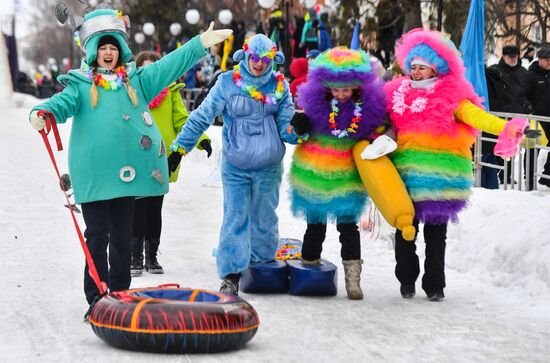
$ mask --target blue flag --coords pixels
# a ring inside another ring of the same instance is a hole
[[[470,6],[467,22],[462,40],[460,45],[460,49],[463,54],[463,58],[466,69],[465,75],[467,79],[473,86],[477,94],[484,98],[483,105],[489,110],[487,85],[486,82],[484,60],[484,0],[472,0]]]
[[[358,21],[356,21],[356,22],[353,35],[351,41],[350,45],[350,49],[358,49],[360,48],[359,43],[360,22]]]

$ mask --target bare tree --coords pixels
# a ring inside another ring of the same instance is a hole
[[[547,37],[547,33],[550,27],[550,0],[486,0],[486,18],[491,32],[490,36],[498,38],[514,38],[516,44],[526,46],[530,44],[537,46],[544,42],[548,41]],[[530,35],[536,27],[541,39],[533,39]]]
[[[420,0],[401,0],[404,10],[404,18],[403,33],[407,32],[412,29],[422,27]]]
[[[74,41],[74,37],[68,26],[63,26],[55,19],[55,7],[59,0],[31,0],[31,10],[29,26],[29,34],[25,38],[21,39],[20,44],[23,56],[31,63],[36,65],[47,62],[48,58],[53,57],[59,63],[62,58],[79,55],[81,53]],[[66,0],[65,2],[71,11],[81,13],[83,10],[82,4],[75,0]]]

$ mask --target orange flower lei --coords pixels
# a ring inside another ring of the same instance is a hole
[[[117,75],[117,78],[113,80],[107,80],[101,76],[101,74],[96,73],[94,74],[92,69],[90,68],[87,73],[87,77],[92,80],[96,85],[105,89],[106,90],[116,90],[122,87],[127,76],[126,71],[124,66],[120,66],[115,69],[114,73]]]

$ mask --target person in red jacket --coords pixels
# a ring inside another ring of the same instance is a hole
[[[304,83],[307,79],[308,65],[308,59],[301,57],[303,58],[295,58],[290,65],[290,72],[294,80],[290,84],[289,88],[291,93],[293,97],[296,97],[297,92],[297,88],[300,84]]]

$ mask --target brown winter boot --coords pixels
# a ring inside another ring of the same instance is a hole
[[[363,293],[360,286],[360,276],[362,268],[363,259],[358,260],[350,260],[342,261],[344,267],[345,277],[345,282],[347,294],[349,299],[363,299]]]

